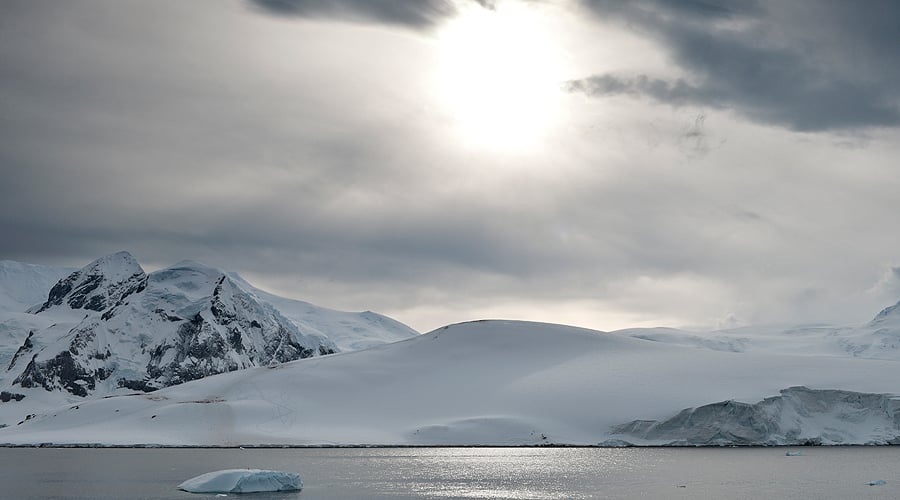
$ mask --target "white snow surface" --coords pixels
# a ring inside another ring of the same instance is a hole
[[[193,493],[242,493],[300,491],[303,485],[300,477],[297,473],[271,470],[251,469],[228,469],[203,474],[185,481],[177,487],[182,490]]]
[[[470,445],[598,444],[614,438],[613,428],[637,419],[666,420],[684,409],[730,400],[754,403],[794,386],[885,394],[896,393],[900,363],[891,359],[783,354],[759,351],[731,352],[665,343],[559,325],[511,321],[479,321],[448,326],[422,336],[365,350],[218,375],[151,393],[86,401],[41,412],[27,421],[0,430],[0,443],[212,445],[229,446],[248,444],[323,445]],[[871,423],[854,421],[853,415],[832,412],[819,419],[813,414],[797,425],[828,430],[840,425],[843,444],[879,442],[894,430],[879,427],[874,436]]]
[[[311,332],[326,336],[343,352],[366,349],[377,345],[399,341],[418,336],[419,333],[406,325],[386,316],[371,311],[357,312],[344,312],[318,306],[305,302],[275,295],[255,287],[234,272],[227,274],[244,289],[254,294],[258,298],[275,306],[279,312],[305,332]]]
[[[31,307],[46,300],[48,291],[56,282],[72,273],[76,269],[72,268],[46,266],[4,260],[0,262],[0,319],[5,312],[22,312]]]
[[[772,326],[751,326],[733,329],[704,332],[697,332],[668,328],[639,328],[614,331],[613,334],[658,342],[722,351],[792,354],[814,356],[853,357],[883,359],[900,361],[900,303],[882,310],[873,320],[862,326],[807,325],[793,326],[776,325]]]

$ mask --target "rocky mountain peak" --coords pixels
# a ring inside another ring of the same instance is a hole
[[[122,251],[98,259],[56,283],[50,291],[47,300],[33,312],[40,313],[56,306],[66,306],[72,309],[84,309],[96,311],[102,311],[121,302],[127,296],[140,291],[146,287],[147,275],[130,253]]]

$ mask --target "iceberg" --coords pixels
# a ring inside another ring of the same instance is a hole
[[[302,481],[299,475],[295,473],[271,470],[249,469],[228,469],[203,474],[187,480],[180,484],[177,488],[192,493],[243,493],[266,492],[299,491],[303,488]]]

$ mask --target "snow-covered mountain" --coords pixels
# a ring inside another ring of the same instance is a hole
[[[449,326],[412,339],[355,352],[282,364],[272,369],[251,369],[210,377],[146,394],[92,400],[47,411],[0,431],[0,443],[77,443],[198,445],[281,444],[308,445],[359,444],[447,445],[626,444],[728,444],[726,432],[749,437],[734,444],[851,443],[898,443],[897,386],[900,363],[889,360],[748,352],[738,353],[657,342],[558,325],[505,321],[482,321]],[[749,421],[756,434],[744,434],[741,426]],[[639,434],[652,427],[658,434]],[[684,433],[699,438],[686,442]]]
[[[147,275],[130,253],[121,252],[100,258],[52,285],[43,302],[1,324],[10,329],[21,328],[16,336],[24,338],[8,361],[2,386],[9,395],[28,396],[41,391],[62,393],[67,397],[101,396],[126,391],[149,391],[220,373],[338,352],[338,346],[327,337],[332,330],[348,338],[344,324],[322,322],[316,330],[290,321],[271,303],[258,297],[262,292],[234,275],[188,260]],[[386,319],[361,327],[360,337],[385,339],[416,335],[409,327]],[[356,317],[351,313],[322,310],[326,317]],[[310,315],[315,315],[318,308],[306,303]],[[384,318],[367,312],[360,317]]]

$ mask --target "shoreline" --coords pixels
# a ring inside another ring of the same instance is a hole
[[[90,449],[281,449],[423,449],[446,448],[469,448],[473,449],[490,448],[586,448],[609,449],[733,449],[770,448],[774,449],[797,448],[872,448],[900,446],[895,444],[835,444],[823,445],[819,444],[735,445],[639,445],[615,446],[564,444],[516,445],[458,445],[366,444],[338,445],[331,444],[313,445],[270,444],[232,445],[179,445],[133,444],[126,445],[91,443],[75,443],[69,444],[47,443],[21,444],[0,443],[0,448]]]

